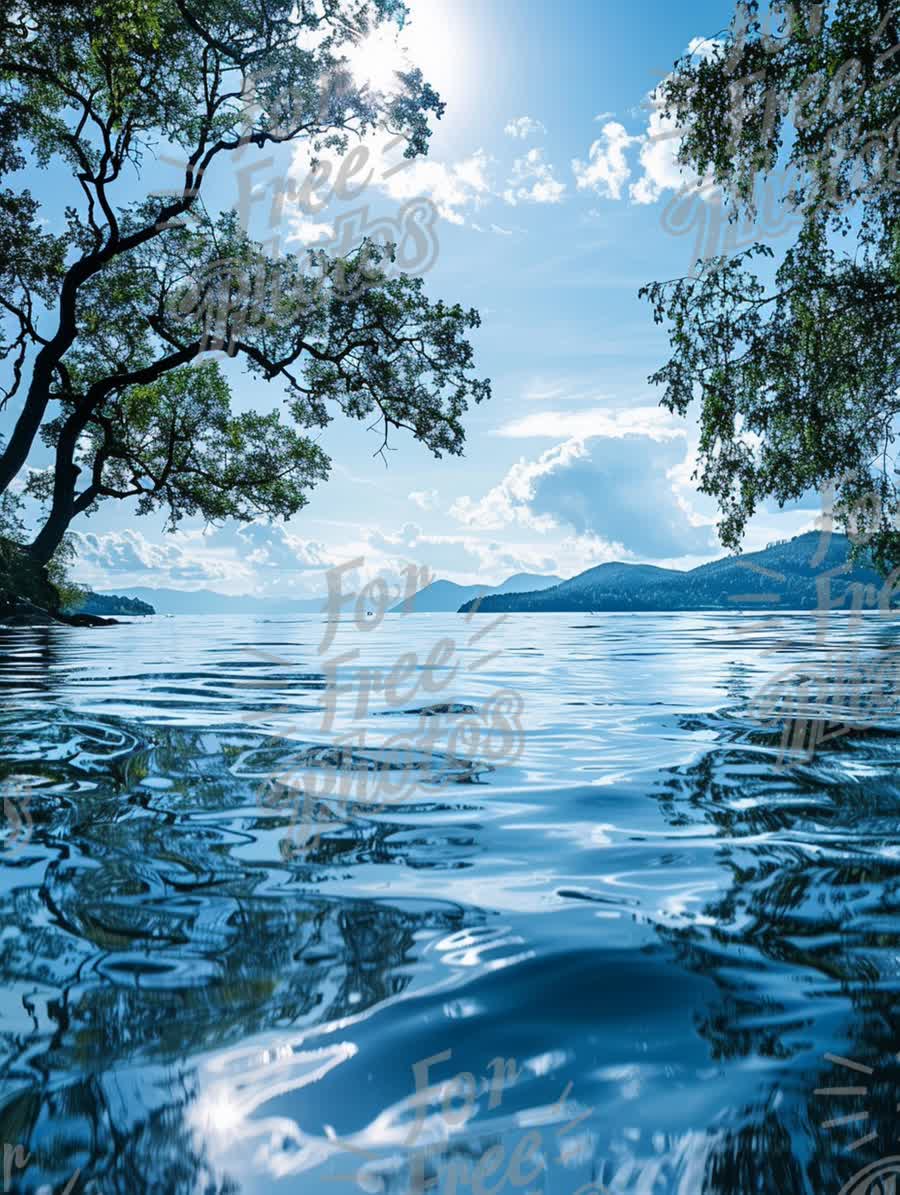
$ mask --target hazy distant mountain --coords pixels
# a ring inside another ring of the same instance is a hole
[[[150,604],[158,614],[238,614],[289,615],[322,611],[325,601],[324,597],[311,599],[259,598],[247,595],[226,595],[205,589],[184,591],[168,588],[135,587],[124,590],[127,595]],[[105,590],[103,596],[109,595]]]
[[[825,541],[817,531],[771,545],[762,551],[729,557],[685,571],[622,563],[598,565],[550,589],[486,597],[478,608],[483,612],[510,611],[634,611],[710,609],[813,609],[820,605],[818,585],[829,571],[847,565],[850,544],[845,536],[833,534],[823,559],[815,560]],[[845,596],[848,607],[852,598],[846,592],[851,584],[871,585],[880,590],[885,580],[869,567],[848,568],[830,579],[830,602],[837,605]],[[465,602],[459,612],[471,609],[471,602]]]
[[[472,585],[464,586],[445,580],[435,581],[417,592],[408,602],[404,601],[390,609],[388,613],[456,612],[462,604],[478,599],[479,594],[509,594],[529,591],[536,592],[560,584],[562,579],[554,576],[541,576],[522,573],[510,577],[499,586]]]
[[[327,606],[327,598],[295,599],[276,597],[265,598],[246,595],[225,595],[206,589],[186,591],[169,588],[136,587],[121,589],[116,595],[107,590],[96,596],[103,598],[116,597],[122,594],[149,604],[159,614],[205,615],[214,614],[248,614],[285,616],[322,612]],[[504,593],[527,589],[534,590],[558,584],[562,578],[520,574],[495,587],[460,586],[448,581],[436,581],[413,596],[415,611],[455,612],[463,602],[475,597],[481,592]],[[351,595],[343,603],[344,609],[353,610],[356,601]],[[402,603],[392,612],[404,612],[405,607]]]

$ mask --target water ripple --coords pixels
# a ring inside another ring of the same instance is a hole
[[[26,1144],[32,1157],[12,1188],[33,1195],[44,1182],[62,1188],[77,1168],[98,1193],[324,1191],[502,1190],[527,1174],[544,1192],[732,1195],[837,1191],[891,1143],[897,1094],[900,897],[898,723],[888,682],[870,709],[832,684],[843,652],[884,680],[897,632],[890,622],[836,623],[826,645],[816,616],[768,617],[728,615],[522,616],[472,644],[472,624],[447,616],[391,617],[369,634],[342,619],[326,652],[318,619],[157,619],[97,632],[56,627],[0,634],[0,777],[4,815],[0,845],[0,1074],[0,1141]],[[876,1073],[865,1104],[877,1138],[846,1154],[855,1130],[823,1127],[849,1110],[818,1094],[845,1079],[826,1056],[864,1060]],[[520,707],[523,735],[512,752],[498,750],[497,692]],[[450,662],[426,664],[441,639],[457,645]],[[326,660],[356,647],[360,656],[334,669]]]

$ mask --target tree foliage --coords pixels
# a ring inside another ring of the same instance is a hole
[[[900,562],[899,501],[893,450],[900,404],[900,14],[893,0],[773,0],[767,10],[750,0],[739,3],[731,27],[679,61],[659,90],[662,106],[680,131],[680,159],[701,177],[720,186],[733,218],[755,217],[764,194],[785,171],[789,184],[781,199],[795,214],[798,236],[773,268],[774,249],[762,243],[731,257],[701,261],[695,274],[645,287],[656,321],[669,327],[671,357],[650,379],[664,388],[663,404],[682,415],[700,399],[699,489],[717,498],[722,514],[720,533],[727,546],[737,548],[747,521],[765,498],[785,503],[815,488],[831,490],[837,518],[867,541],[882,569]]]
[[[54,452],[53,470],[32,475],[28,489],[48,503],[47,520],[28,549],[41,562],[51,558],[73,518],[111,497],[136,499],[139,513],[164,508],[170,524],[193,514],[208,519],[290,516],[301,508],[330,463],[310,431],[326,427],[335,410],[382,425],[382,451],[392,428],[408,429],[436,455],[462,452],[466,407],[489,396],[489,383],[473,377],[473,354],[467,334],[479,324],[478,312],[428,300],[420,279],[391,276],[391,250],[365,243],[345,257],[271,258],[251,239],[233,212],[212,215],[203,200],[205,179],[215,161],[306,137],[316,153],[346,146],[378,126],[403,135],[408,158],[427,151],[430,115],[441,116],[443,104],[418,71],[402,72],[389,96],[357,84],[347,66],[347,50],[380,23],[404,18],[400,0],[94,0],[26,0],[0,15],[0,169],[11,182],[27,163],[69,171],[81,199],[67,208],[64,228],[54,228],[27,187],[0,188],[0,238],[9,248],[0,265],[0,357],[7,367],[2,403],[17,402],[21,408],[0,459],[0,495],[24,469],[38,435]],[[234,413],[225,369],[202,355],[219,348],[253,373],[284,388],[282,411]],[[128,202],[143,163],[162,148],[183,157],[183,176],[173,190]]]

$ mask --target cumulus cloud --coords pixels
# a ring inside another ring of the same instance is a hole
[[[490,170],[491,160],[483,148],[450,163],[428,158],[407,159],[403,155],[406,143],[402,138],[379,131],[369,135],[345,155],[333,150],[318,153],[314,167],[313,151],[308,142],[301,142],[295,148],[284,208],[291,227],[290,239],[309,243],[333,237],[333,215],[349,204],[359,207],[380,194],[402,205],[413,199],[426,198],[433,202],[440,216],[455,224],[464,224],[467,210],[477,210],[491,195]]]
[[[540,148],[532,148],[525,156],[514,161],[511,175],[503,194],[504,201],[513,206],[522,203],[553,204],[560,202],[565,194],[566,186],[554,177],[553,167],[544,160],[544,151]]]
[[[449,513],[472,530],[496,530],[517,526],[556,537],[566,531],[593,544],[592,553],[614,558],[672,559],[680,556],[710,554],[716,547],[710,522],[693,511],[683,484],[688,440],[683,430],[649,418],[655,407],[630,411],[600,411],[532,417],[521,421],[527,434],[554,435],[571,437],[543,451],[535,460],[519,459],[498,484],[477,500],[467,496],[455,501]],[[513,425],[514,435],[524,429]]]
[[[128,573],[173,568],[182,564],[182,553],[173,543],[157,544],[147,541],[140,532],[128,529],[118,532],[109,532],[103,534],[72,532],[79,561],[115,573]]]
[[[299,242],[305,245],[314,245],[318,242],[334,240],[335,230],[333,224],[322,222],[318,222],[309,218],[302,212],[292,212],[290,222],[290,231],[287,239],[292,242]]]
[[[385,181],[384,190],[389,196],[402,202],[421,197],[429,198],[434,204],[440,216],[455,224],[464,224],[466,209],[481,207],[490,196],[489,164],[490,160],[484,150],[480,149],[468,157],[448,164],[432,160],[417,160],[411,163],[410,168],[397,173]]]
[[[313,541],[308,542],[291,534],[284,525],[252,522],[238,527],[235,532],[236,539],[249,550],[244,557],[248,563],[258,567],[272,568],[292,572],[327,569],[334,562],[323,544]]]
[[[542,122],[528,116],[521,116],[510,120],[505,126],[504,131],[507,136],[520,139],[525,139],[532,135],[542,134],[548,132]]]
[[[498,530],[510,524],[517,523],[534,531],[552,531],[556,524],[550,516],[538,517],[529,505],[534,495],[537,479],[545,473],[564,466],[580,452],[580,445],[575,439],[546,450],[537,460],[528,461],[522,458],[510,468],[505,477],[479,500],[464,496],[451,505],[450,515],[471,528]]]
[[[716,543],[711,526],[695,523],[675,497],[670,471],[677,469],[685,454],[685,438],[657,439],[635,435],[617,438],[595,437],[580,443],[580,451],[536,477],[530,506],[538,517],[549,516],[559,523],[571,525],[579,535],[591,533],[626,546],[636,556],[653,559],[714,552]]]
[[[651,95],[651,108],[646,135],[641,138],[640,163],[644,173],[630,186],[629,193],[633,202],[641,204],[654,203],[665,191],[682,189],[702,191],[705,183],[694,171],[677,161],[682,139],[673,116],[666,116],[655,97]]]
[[[408,494],[408,498],[417,506],[424,511],[434,509],[437,504],[438,498],[438,490],[429,490],[427,491],[413,491]]]
[[[366,537],[369,544],[382,550],[392,551],[396,549],[414,547],[420,540],[422,536],[422,529],[415,523],[407,522],[397,531],[386,533],[376,529],[370,530]]]
[[[72,532],[77,557],[72,571],[78,582],[96,589],[123,588],[139,585],[197,588],[204,587],[231,592],[247,592],[251,586],[253,574],[236,556],[203,548],[198,535],[168,536],[164,542],[154,542],[135,529],[127,528],[120,531],[94,533]]]
[[[633,202],[647,204],[654,202],[667,190],[695,190],[705,198],[711,198],[716,191],[710,179],[703,180],[692,169],[681,164],[678,160],[682,137],[674,117],[665,115],[659,89],[653,89],[646,98],[644,105],[650,112],[646,131],[641,140],[640,163],[644,173],[630,188],[630,196]],[[711,58],[722,43],[714,39],[695,37],[689,43],[686,53],[692,56]]]
[[[687,54],[710,60],[714,57],[718,48],[724,48],[726,44],[722,39],[700,36],[696,36],[690,40],[687,49]]]
[[[600,136],[590,146],[587,163],[577,158],[571,162],[578,190],[590,189],[603,196],[614,199],[621,198],[624,187],[631,175],[631,169],[625,153],[629,147],[642,141],[642,137],[629,135],[623,125],[615,121],[609,121],[602,127]]]
[[[631,203],[652,204],[667,191],[696,191],[704,198],[714,198],[717,192],[710,179],[702,179],[691,169],[677,161],[682,138],[673,116],[666,116],[659,88],[655,88],[645,98],[643,105],[649,112],[645,131],[631,135],[619,121],[606,120],[612,113],[602,113],[594,119],[604,121],[600,135],[590,146],[587,161],[573,158],[572,167],[578,190],[590,190],[604,197],[616,200],[623,198],[626,186]],[[721,43],[715,40],[696,37],[688,45],[686,54],[709,58]],[[639,177],[632,181],[633,172],[629,151],[638,146]]]
[[[295,537],[284,526],[260,522],[175,532],[157,543],[133,528],[99,533],[73,531],[77,557],[76,574],[79,580],[100,589],[121,585],[147,585],[183,588],[210,587],[230,593],[297,591],[297,573],[310,576],[306,590],[323,591],[322,579],[316,576],[335,562],[322,544]]]

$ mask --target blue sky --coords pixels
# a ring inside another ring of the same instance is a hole
[[[100,589],[161,585],[239,593],[313,595],[324,591],[322,569],[352,557],[365,557],[364,573],[397,574],[409,560],[459,582],[498,582],[515,571],[573,574],[610,558],[689,566],[721,554],[714,530],[714,511],[690,483],[695,425],[667,415],[645,379],[665,357],[666,339],[636,292],[645,282],[688,272],[700,237],[722,248],[715,201],[696,199],[676,211],[675,143],[648,99],[653,87],[685,47],[727,25],[731,4],[699,0],[683,6],[662,0],[410,0],[411,21],[398,40],[447,102],[445,118],[436,124],[429,157],[392,173],[397,156],[375,139],[364,169],[373,175],[365,192],[312,213],[289,200],[273,217],[270,186],[279,178],[304,179],[307,168],[303,149],[241,176],[250,156],[226,165],[211,179],[217,204],[229,207],[252,181],[255,198],[247,207],[252,231],[290,252],[328,241],[341,217],[399,219],[405,204],[423,195],[437,208],[436,259],[425,274],[429,295],[478,307],[484,322],[475,337],[480,373],[493,379],[493,401],[469,413],[466,456],[436,461],[408,436],[396,435],[388,467],[376,453],[380,436],[338,416],[320,440],[335,461],[331,479],[315,491],[307,508],[287,525],[208,528],[186,521],[176,535],[165,534],[160,517],[138,518],[126,504],[108,501],[98,513],[74,525],[80,550],[76,577]],[[749,529],[747,548],[811,527],[814,511],[762,513]],[[267,409],[279,399],[276,390],[233,372],[237,403]],[[395,48],[380,40],[357,64],[376,79],[394,63]],[[176,168],[162,162],[146,169],[143,184],[164,187]]]

